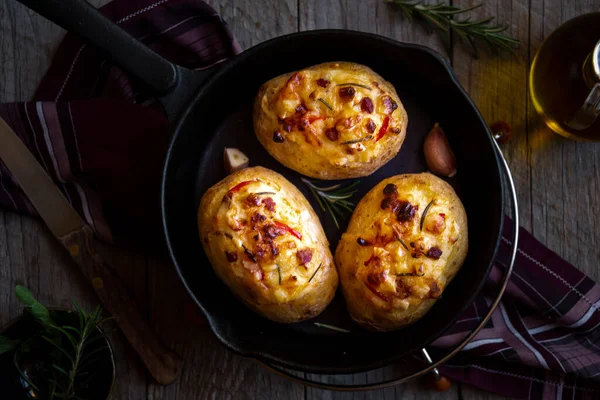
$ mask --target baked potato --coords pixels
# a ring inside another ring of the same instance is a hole
[[[467,254],[468,242],[468,231],[466,213],[460,200],[450,185],[429,173],[397,175],[384,180],[374,187],[358,204],[336,250],[335,259],[347,307],[353,319],[359,324],[369,329],[380,331],[394,330],[413,323],[426,314],[461,267]]]
[[[260,142],[273,157],[286,166],[304,175],[320,179],[343,179],[370,175],[393,158],[398,152],[404,140],[408,121],[406,112],[393,86],[366,66],[348,62],[329,62],[277,77],[267,82],[261,87],[255,100],[253,114],[254,130]]]
[[[297,322],[314,317],[324,310],[333,298],[338,285],[338,277],[326,237],[317,216],[308,201],[296,187],[276,172],[260,167],[252,167],[236,171],[209,189],[202,197],[198,211],[198,223],[203,247],[214,270],[218,276],[240,300],[256,312],[271,320],[284,323]]]

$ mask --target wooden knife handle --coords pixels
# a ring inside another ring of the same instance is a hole
[[[95,290],[105,308],[114,318],[120,328],[151,374],[158,383],[166,385],[174,382],[177,378],[182,362],[180,357],[161,342],[147,321],[138,310],[133,297],[123,281],[111,266],[107,264],[95,249],[93,232],[89,226],[84,227],[65,236],[60,239]]]

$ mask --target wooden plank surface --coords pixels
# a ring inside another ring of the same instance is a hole
[[[565,21],[575,16],[600,9],[600,0],[573,2],[565,0],[489,0],[476,15],[495,15],[500,22],[508,24],[510,33],[524,43],[514,56],[499,57],[484,53],[475,61],[465,47],[455,45],[448,55],[438,35],[426,35],[421,27],[409,24],[395,9],[379,0],[209,0],[230,24],[243,47],[248,47],[275,36],[307,29],[339,28],[373,32],[402,41],[427,45],[441,52],[450,59],[463,85],[474,99],[488,122],[503,119],[513,124],[515,141],[503,147],[515,177],[519,196],[522,224],[550,247],[596,279],[600,278],[597,262],[600,257],[600,234],[594,227],[600,224],[600,144],[576,143],[562,139],[541,126],[529,102],[527,83],[529,65],[543,38]],[[107,255],[133,286],[138,300],[146,309],[156,328],[177,351],[185,355],[185,367],[181,378],[175,386],[159,387],[148,380],[139,362],[118,333],[112,336],[118,363],[118,381],[112,399],[192,399],[207,398],[376,399],[409,398],[456,399],[496,399],[500,397],[455,384],[450,391],[440,394],[429,391],[417,382],[383,390],[360,393],[338,393],[303,387],[268,372],[254,362],[230,353],[221,346],[206,327],[194,325],[184,319],[184,308],[189,300],[169,264],[136,255],[106,249]],[[24,283],[45,303],[56,306],[68,306],[71,299],[91,308],[96,300],[55,241],[38,220],[0,211],[0,326],[21,312],[12,294],[15,283]],[[61,29],[11,0],[0,2],[0,102],[29,99],[48,66],[63,33]],[[376,373],[355,375],[351,380],[355,382],[368,382],[378,378]],[[453,0],[454,4],[467,6],[474,3],[469,0]],[[91,0],[96,7],[108,0]]]

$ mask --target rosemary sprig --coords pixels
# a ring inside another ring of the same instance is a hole
[[[333,111],[333,107],[327,102],[324,99],[320,98],[319,97],[318,101],[325,105],[329,110]]]
[[[354,144],[373,139],[373,135],[368,135],[368,136],[358,139],[346,141],[341,143],[341,144],[345,145]]]
[[[368,86],[363,84],[350,82],[346,82],[348,83],[342,83],[335,85],[338,86],[355,86],[363,88],[369,90],[371,90],[371,87]]]
[[[443,2],[435,4],[425,4],[421,1],[405,0],[384,0],[388,3],[395,4],[406,16],[411,23],[413,16],[419,19],[425,23],[431,31],[436,30],[440,31],[446,35],[445,38],[447,42],[449,32],[453,32],[462,40],[468,42],[472,49],[475,57],[478,58],[478,53],[477,42],[482,42],[486,44],[491,48],[513,51],[515,46],[520,45],[520,41],[509,36],[503,33],[508,29],[508,25],[502,26],[491,22],[495,17],[489,17],[478,20],[472,20],[470,16],[463,19],[455,19],[456,16],[465,14],[482,6],[483,3],[473,6],[465,8],[456,7]]]
[[[341,217],[344,217],[347,212],[352,213],[355,205],[348,200],[357,192],[356,186],[361,182],[357,181],[349,185],[345,186],[338,184],[327,187],[321,187],[316,185],[306,178],[301,178],[315,197],[321,209],[325,212],[329,212],[338,230],[340,227],[336,214]]]
[[[314,322],[314,325],[321,328],[329,329],[335,331],[346,333],[349,333],[350,331],[346,329],[340,328],[332,325],[320,323],[318,322]]]
[[[55,312],[51,312],[34,298],[31,292],[22,286],[18,285],[15,291],[16,296],[25,307],[27,312],[41,324],[42,330],[20,340],[12,340],[8,343],[9,339],[0,335],[0,343],[10,344],[12,348],[0,349],[0,354],[8,350],[14,351],[13,358],[13,363],[21,378],[30,385],[36,396],[52,400],[57,399],[71,400],[80,399],[84,391],[89,390],[89,384],[97,367],[97,363],[101,358],[106,356],[107,347],[103,342],[104,338],[97,328],[108,319],[102,319],[102,310],[99,306],[93,313],[88,313],[82,310],[77,303],[73,303],[77,313],[76,322],[70,323],[71,319],[65,319]],[[39,357],[33,362],[43,362],[44,368],[33,370],[31,357]],[[33,353],[31,349],[34,343],[36,347],[43,349]],[[45,347],[39,346],[45,343]]]
[[[428,212],[434,201],[434,199],[432,199],[427,205],[422,214],[420,222],[420,231],[422,231],[425,219]]]
[[[322,265],[322,263],[321,263],[312,275],[309,280],[308,283],[310,283],[320,269]]]

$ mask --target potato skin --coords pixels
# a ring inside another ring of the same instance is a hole
[[[347,307],[353,319],[359,324],[371,330],[390,331],[414,323],[426,314],[463,264],[468,248],[468,231],[466,213],[460,200],[450,185],[430,173],[395,175],[382,181],[366,194],[356,207],[347,230],[343,235],[336,250],[335,259]],[[420,223],[423,212],[433,200],[426,214],[421,231]]]
[[[255,133],[260,142],[273,157],[286,166],[304,175],[325,180],[350,178],[370,175],[393,158],[399,151],[405,137],[408,120],[406,112],[393,86],[369,68],[359,64],[347,62],[329,62],[298,71],[282,75],[267,82],[261,87],[255,100],[253,115]],[[363,139],[371,138],[358,143],[346,143]],[[349,83],[362,85],[345,85]]]
[[[314,317],[323,311],[333,298],[338,285],[338,277],[329,248],[329,244],[318,218],[308,201],[297,188],[278,173],[262,167],[250,167],[233,173],[209,189],[202,197],[198,211],[198,223],[202,244],[215,272],[239,299],[254,311],[273,321],[285,323],[297,322]]]

